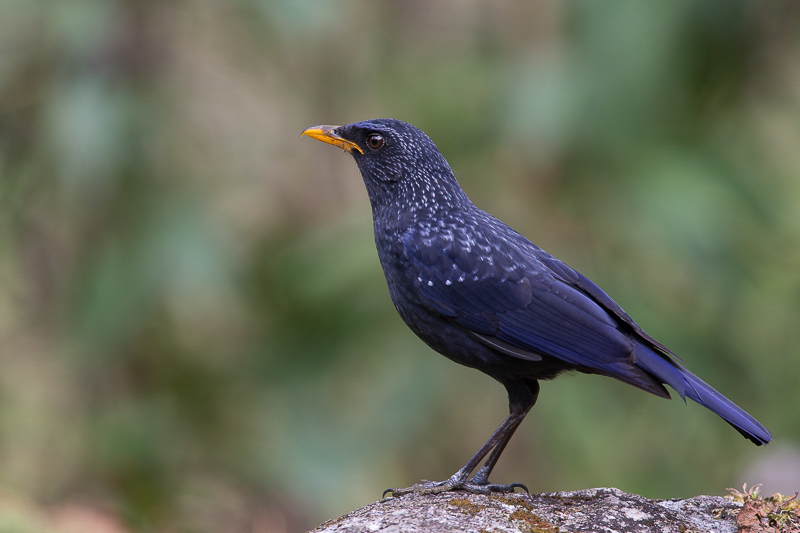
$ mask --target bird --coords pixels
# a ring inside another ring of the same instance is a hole
[[[757,446],[771,442],[772,434],[757,420],[695,375],[675,354],[644,331],[613,299],[586,277],[542,249],[504,223],[474,205],[458,183],[455,174],[432,140],[417,127],[399,120],[384,118],[357,122],[341,126],[321,125],[306,129],[301,134],[349,151],[360,170],[371,205],[375,243],[393,305],[406,325],[430,348],[459,364],[479,370],[503,385],[508,393],[509,415],[471,459],[445,481],[422,481],[410,487],[387,489],[383,495],[430,494],[459,490],[478,494],[505,493],[528,489],[523,483],[494,484],[488,478],[513,434],[537,400],[541,380],[549,380],[566,371],[607,376],[669,400],[670,395],[664,384],[669,385],[683,400],[690,399],[711,410]]]

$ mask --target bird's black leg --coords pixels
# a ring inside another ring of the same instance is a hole
[[[526,382],[520,379],[498,379],[506,386],[509,396],[510,414],[487,441],[470,460],[449,479],[439,482],[423,481],[411,487],[396,489],[387,489],[383,494],[391,493],[395,497],[410,493],[421,494],[433,494],[456,490],[462,490],[473,493],[487,494],[494,492],[513,492],[516,487],[527,489],[524,485],[517,483],[502,485],[488,483],[488,477],[512,435],[535,403],[539,389],[537,381]],[[491,450],[489,458],[473,479],[468,479],[471,473]]]
[[[526,380],[526,384],[530,392],[531,397],[529,405],[525,404],[518,423],[506,433],[504,440],[500,442],[495,446],[484,464],[475,475],[471,478],[470,482],[479,485],[488,485],[488,478],[502,453],[519,425],[536,402],[540,389],[538,381],[534,380]],[[512,398],[512,394],[509,390],[510,409],[513,415],[515,409],[511,406]],[[527,487],[524,484],[518,483],[511,484],[523,488],[527,491]]]

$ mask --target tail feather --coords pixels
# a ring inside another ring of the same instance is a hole
[[[639,367],[676,390],[684,400],[687,397],[707,408],[722,418],[748,439],[757,445],[768,444],[772,439],[772,434],[761,424],[757,420],[691,372],[678,363],[663,356],[642,345],[638,345],[634,350],[636,357],[635,365]]]

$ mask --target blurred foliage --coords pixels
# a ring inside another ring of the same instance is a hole
[[[497,383],[435,355],[404,328],[389,300],[372,242],[369,207],[357,170],[346,155],[298,136],[307,126],[389,116],[413,122],[436,141],[474,201],[602,285],[640,324],[686,360],[690,367],[765,423],[783,445],[800,445],[800,53],[800,5],[785,1],[557,2],[250,0],[201,2],[129,0],[3,0],[0,10],[0,492],[15,497],[0,506],[2,531],[279,531],[299,530],[378,498],[383,488],[449,476],[477,449],[506,413],[505,393]],[[666,402],[605,378],[576,376],[544,384],[541,399],[499,463],[495,482],[523,481],[535,492],[611,485],[652,497],[677,497],[722,492],[761,453],[720,420],[696,405]]]

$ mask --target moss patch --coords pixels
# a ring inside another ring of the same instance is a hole
[[[786,496],[779,494],[767,497],[761,496],[758,491],[758,485],[748,490],[745,485],[742,492],[729,488],[730,494],[727,498],[744,504],[738,515],[736,523],[738,530],[742,533],[800,533],[800,504],[796,494],[792,496]]]
[[[508,519],[523,523],[522,530],[526,533],[561,533],[560,527],[550,523],[533,512],[534,506],[523,499],[514,498],[503,495],[490,495],[489,497],[515,507],[517,509],[511,513]]]
[[[454,498],[448,501],[448,503],[456,507],[461,511],[471,516],[475,516],[479,512],[486,507],[474,503],[467,499],[463,498]]]
[[[528,533],[560,533],[560,528],[548,522],[532,512],[528,509],[523,508],[519,508],[509,515],[509,520],[520,522],[523,524],[522,530]]]

